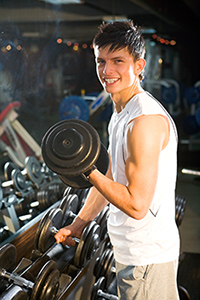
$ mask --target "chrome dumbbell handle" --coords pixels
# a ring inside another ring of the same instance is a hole
[[[7,272],[5,269],[1,268],[0,271],[0,276],[9,280],[10,281],[15,283],[15,284],[20,286],[23,287],[30,289],[32,289],[34,285],[34,283],[30,281],[25,279],[26,278],[21,277],[18,275],[11,273]]]
[[[97,295],[100,297],[102,297],[109,300],[119,300],[119,298],[115,295],[110,294],[103,292],[100,288],[97,292]]]

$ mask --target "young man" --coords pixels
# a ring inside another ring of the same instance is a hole
[[[159,102],[141,88],[140,82],[145,65],[144,55],[145,51],[143,38],[138,28],[131,22],[115,22],[101,25],[97,34],[94,39],[94,51],[98,77],[105,90],[111,95],[115,108],[109,124],[109,145],[110,165],[106,177],[96,169],[90,173],[89,180],[93,185],[85,204],[80,212],[71,225],[60,230],[55,236],[57,242],[74,246],[73,236],[80,236],[83,228],[110,202],[110,215],[108,221],[108,230],[113,247],[116,263],[118,290],[119,298],[123,300],[136,299],[141,300],[145,299],[152,300],[179,300],[176,282],[177,262],[179,254],[179,239],[178,230],[175,223],[175,199],[177,139],[176,129],[173,120]]]

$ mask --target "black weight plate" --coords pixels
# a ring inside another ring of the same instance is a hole
[[[49,214],[45,220],[44,224],[43,222],[43,227],[41,230],[41,232],[38,241],[38,250],[42,253],[46,252],[55,242],[54,233],[53,235],[51,230],[53,226],[54,227],[59,230],[61,228],[62,216],[62,210],[59,208],[53,208],[51,214]]]
[[[106,260],[106,251],[104,251],[101,256],[98,262],[97,261],[98,265],[95,266],[94,274],[96,278],[103,277],[101,276],[105,277],[105,271],[104,267]],[[96,271],[98,267],[98,272],[96,272]]]
[[[4,166],[4,176],[7,181],[11,180],[11,174],[13,170],[19,170],[19,167],[15,164],[12,162],[6,162]]]
[[[59,285],[59,281],[60,273],[58,269],[55,269],[50,273],[44,283],[44,285],[39,299],[42,300],[52,300],[56,299],[57,293],[58,293]]]
[[[101,300],[102,298],[103,297],[99,297],[97,293],[98,293],[98,290],[100,290],[104,291],[105,287],[106,281],[104,277],[100,277],[94,285],[92,289],[91,298],[91,300]]]
[[[42,267],[37,276],[31,293],[30,300],[41,300],[40,296],[42,293],[42,292],[45,282],[47,279],[49,275],[53,270],[57,269],[57,265],[55,261],[51,260],[50,260],[48,261],[47,261],[43,267]]]
[[[20,286],[14,285],[10,285],[4,292],[0,294],[0,299],[3,300],[28,300],[28,295]]]
[[[65,198],[63,197],[70,195],[68,194],[72,194],[72,190],[74,190],[72,188],[68,186],[68,187],[65,188],[64,192],[62,197]]]
[[[68,176],[65,174],[61,174],[63,175],[58,175],[59,177],[65,184],[74,188],[80,189],[84,189],[92,187],[92,184],[88,181],[87,181],[83,175],[72,176]],[[109,164],[109,158],[108,153],[106,149],[102,143],[101,145],[101,150],[98,158],[95,164],[97,168],[102,174],[106,174]]]
[[[75,120],[67,120],[61,121],[52,126],[46,133],[43,138],[41,146],[43,158],[46,164],[50,169],[56,173],[61,175],[72,176],[77,176],[77,175],[87,171],[96,161],[99,155],[100,149],[100,141],[99,136],[96,130],[88,123],[81,120]]]
[[[28,177],[32,182],[37,184],[40,185],[44,179],[41,172],[41,166],[39,161],[34,157],[30,156],[25,158],[25,167]]]
[[[38,225],[38,227],[36,231],[34,240],[34,244],[36,248],[37,250],[38,248],[38,243],[41,232],[41,231],[43,228],[43,223],[44,225],[47,219],[48,219],[50,214],[52,213],[52,209],[51,208],[47,210],[42,217]]]
[[[97,222],[92,221],[84,230],[77,248],[75,253],[74,260],[74,264],[78,267],[82,267],[86,265],[87,261],[91,259],[96,249],[98,248],[99,244],[99,238],[100,228],[98,224],[95,223]]]
[[[99,246],[100,240],[100,226],[97,224],[96,223],[90,232],[87,238],[87,248],[85,248],[85,254],[83,250],[82,254],[82,259],[86,261],[90,260],[94,255]]]
[[[0,268],[2,268],[9,272],[10,272],[14,269],[16,262],[17,252],[16,247],[12,244],[7,243],[2,246],[1,245],[0,252]]]
[[[62,216],[63,214],[61,227],[66,226],[70,224],[72,219],[74,219],[73,215],[71,218],[71,213],[74,214],[76,214],[77,213],[78,203],[79,200],[77,195],[74,194],[73,196],[71,193],[71,195],[64,197],[61,202],[59,206],[59,207],[62,211]]]
[[[109,278],[110,275],[112,271],[113,263],[114,265],[114,260],[113,251],[110,249],[105,250],[107,251],[106,258],[107,258],[104,266],[105,270],[105,277],[108,278]]]
[[[100,236],[101,240],[105,240],[104,239],[107,233],[107,221],[109,213],[109,208],[107,205],[98,215],[96,220],[97,224],[99,224],[101,229]]]
[[[24,291],[21,289],[22,290],[17,290],[19,291],[15,294],[14,298],[11,299],[16,300],[28,300],[28,294]],[[6,298],[9,299],[11,298]]]
[[[83,231],[78,245],[76,250],[74,258],[74,262],[75,266],[80,267],[81,265],[81,255],[86,239],[87,241],[87,236],[88,236],[90,231],[93,226],[94,221],[91,222],[85,227]]]
[[[97,257],[94,265],[93,274],[96,278],[99,278],[101,273],[100,271],[101,267],[100,269],[101,264],[100,266],[100,259],[102,258],[98,257]]]

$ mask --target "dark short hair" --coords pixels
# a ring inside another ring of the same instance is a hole
[[[103,23],[99,26],[99,30],[95,36],[93,40],[93,47],[97,46],[99,48],[104,48],[110,46],[109,51],[113,51],[122,49],[127,47],[129,54],[133,56],[134,61],[141,59],[139,58],[144,58],[145,50],[145,42],[140,29],[138,26],[134,25],[132,20],[128,21],[118,21],[107,23]],[[139,76],[140,80],[144,79],[141,73]]]

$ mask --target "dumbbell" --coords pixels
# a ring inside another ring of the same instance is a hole
[[[58,271],[56,262],[52,260],[47,261],[42,267],[36,277],[34,282],[30,281],[23,277],[16,274],[17,273],[12,273],[14,267],[16,263],[16,247],[11,244],[6,244],[0,248],[0,277],[11,283],[13,283],[21,287],[25,292],[26,290],[27,295],[30,294],[30,300],[51,300],[56,299],[57,291],[58,293],[60,272]],[[2,294],[7,294],[6,289]],[[15,297],[8,299],[16,299]],[[23,298],[28,300],[28,298]],[[24,299],[20,298],[18,299]]]
[[[53,236],[53,233],[51,234],[46,238],[45,237],[46,230],[47,230],[49,234],[49,228],[47,225],[44,232],[44,225],[42,224],[48,224],[45,222],[49,222],[49,226],[53,227],[54,226],[61,228],[64,226],[66,226],[71,219],[71,216],[75,214],[77,211],[78,200],[78,196],[74,195],[70,195],[70,189],[66,189],[65,191],[65,195],[61,201],[59,207],[61,211],[60,213],[60,210],[57,218],[57,215],[53,216],[52,221],[53,222],[51,225],[51,217],[52,209],[47,210],[40,221],[36,232],[35,235],[35,241],[34,241],[36,249],[37,249],[42,253],[46,252],[55,242],[55,240]],[[65,221],[64,219],[65,216]]]
[[[2,182],[1,187],[2,185],[3,193],[5,196],[10,193],[10,190],[11,188],[15,190],[17,194],[21,195],[19,196],[24,196],[30,193],[30,186],[29,182],[27,182],[24,176],[19,169],[13,169],[10,175],[10,179]]]
[[[41,171],[41,167],[40,163],[36,158],[31,156],[27,156],[25,159],[25,168],[22,170],[20,170],[18,166],[11,162],[6,162],[4,166],[4,178],[5,176],[6,180],[10,180],[11,179],[11,175],[13,171],[14,170],[18,170],[24,176],[26,180],[30,180],[37,188],[40,187],[43,182],[45,182],[45,178],[42,173]]]
[[[107,293],[103,291],[105,289],[106,281],[104,277],[100,277],[94,285],[92,291],[91,295],[91,299],[89,300],[100,300],[102,297],[102,299],[115,300],[119,300],[119,298],[115,295]]]
[[[109,214],[109,206],[107,206],[97,215],[96,219],[96,223],[100,225],[100,238],[102,241],[106,238],[108,234],[107,229],[107,221]]]
[[[179,195],[177,195],[175,199],[175,218],[177,226],[180,227],[180,226],[182,222],[186,206],[186,199],[183,197]]]
[[[95,166],[101,173],[105,174],[108,168],[109,160],[107,151],[101,142],[97,131],[88,123],[84,121],[70,119],[72,120],[64,120],[55,124],[47,130],[42,140],[41,147],[43,159],[48,167],[57,174],[62,181],[69,186],[80,189],[91,187],[92,185],[87,178],[89,171]]]
[[[67,210],[67,206],[65,206],[65,211],[62,211],[61,207],[57,208],[49,209],[45,214],[41,220],[37,229],[35,237],[35,247],[42,253],[46,252],[55,242],[54,236],[62,226],[63,222],[63,215],[71,215],[68,217],[74,217],[75,214],[71,211]],[[99,236],[100,232],[100,227],[94,220],[85,227],[83,231],[80,239],[74,239],[77,243],[77,247],[75,253],[74,259],[74,263],[76,267],[80,267],[85,266],[88,260],[90,260],[99,246],[100,238]],[[70,248],[67,245],[66,248]]]
[[[106,281],[106,286],[108,287],[113,281],[116,276],[116,272],[115,263],[114,254],[112,249],[106,248],[100,257],[96,257],[98,258],[96,259],[93,271],[94,276],[98,279],[101,277],[104,277]]]

